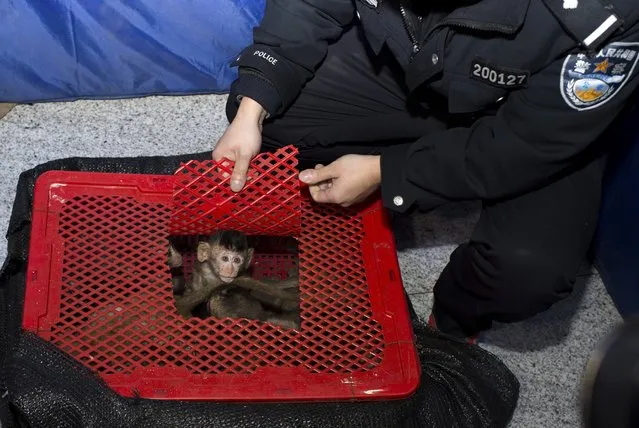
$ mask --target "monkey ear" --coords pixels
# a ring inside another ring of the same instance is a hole
[[[204,262],[208,260],[210,255],[210,249],[211,251],[210,245],[206,242],[199,242],[197,248],[197,260],[200,262]]]
[[[254,249],[253,248],[249,248],[246,252],[246,258],[243,265],[244,269],[247,269],[250,265],[252,261],[254,253]]]

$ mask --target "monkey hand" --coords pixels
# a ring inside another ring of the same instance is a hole
[[[215,161],[219,161],[225,158],[235,163],[231,176],[230,183],[231,190],[235,192],[241,191],[246,184],[248,171],[251,160],[258,154],[261,147],[262,139],[262,123],[267,113],[260,104],[246,96],[241,102],[236,116],[217,143],[211,155]]]
[[[287,329],[299,329],[301,325],[297,321],[280,317],[271,317],[266,320],[266,321],[270,323],[274,324]]]
[[[309,184],[309,189],[311,196],[316,202],[337,204],[343,207],[347,207],[363,201],[381,185],[381,175],[380,156],[364,155],[345,155],[326,166],[318,165],[313,169],[304,170],[300,173],[299,177],[302,182]]]
[[[170,268],[182,267],[183,265],[183,258],[181,254],[175,249],[173,245],[169,245],[168,254],[169,258],[168,260],[168,264]]]
[[[191,290],[183,295],[175,295],[175,306],[179,314],[186,317],[191,316],[191,313],[196,306],[207,301],[216,288],[220,286],[220,282],[216,283],[208,284],[206,286],[196,290]]]

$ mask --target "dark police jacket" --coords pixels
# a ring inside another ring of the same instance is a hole
[[[455,9],[440,18],[424,17],[426,31],[418,32],[419,23],[406,7],[398,7],[399,0],[268,0],[264,18],[254,33],[254,43],[242,52],[235,62],[240,74],[231,91],[228,105],[236,105],[239,96],[248,96],[260,103],[272,117],[283,113],[321,64],[327,52],[327,44],[336,39],[354,19],[359,19],[372,50],[378,53],[386,44],[404,68],[406,84],[412,93],[431,92],[444,99],[444,114],[451,119],[461,117],[473,118],[465,125],[451,125],[445,130],[426,135],[414,143],[387,147],[381,154],[383,199],[386,206],[404,212],[416,203],[428,209],[448,201],[481,199],[491,200],[515,196],[547,184],[579,165],[593,141],[605,139],[605,131],[632,97],[639,83],[639,0],[481,0]]]

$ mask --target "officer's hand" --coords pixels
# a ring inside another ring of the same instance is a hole
[[[309,184],[310,195],[317,203],[332,203],[347,207],[363,201],[379,187],[381,180],[380,156],[346,155],[326,166],[319,165],[314,169],[305,170],[300,173],[300,181]]]
[[[241,191],[246,182],[248,170],[252,159],[259,153],[262,141],[262,125],[266,112],[261,105],[249,98],[244,97],[242,100],[236,116],[216,145],[212,153],[212,157],[216,161],[226,158],[235,162],[234,168],[231,177],[231,189],[235,192]]]

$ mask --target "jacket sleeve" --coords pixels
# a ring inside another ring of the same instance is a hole
[[[244,96],[252,98],[263,106],[270,117],[282,113],[298,95],[302,87],[312,76],[326,55],[328,43],[340,37],[345,27],[354,19],[355,7],[353,0],[267,0],[263,20],[253,31],[253,44],[246,48],[231,65],[238,66],[238,77],[232,85],[227,105],[227,113],[230,121],[235,116],[239,100]]]
[[[610,52],[618,56],[605,63],[605,57],[584,58],[584,63],[576,64],[581,57],[571,56],[559,59],[531,77],[527,88],[513,92],[495,116],[484,117],[468,128],[454,128],[425,136],[412,144],[387,148],[381,153],[382,195],[385,205],[390,209],[403,212],[416,203],[426,211],[449,201],[472,200],[492,200],[517,196],[549,183],[584,161],[592,144],[600,138],[604,142],[607,129],[628,103],[639,84],[639,67],[636,62],[639,51],[639,35],[635,30],[633,35],[622,42],[630,43]],[[580,77],[570,73],[584,66],[587,61],[590,66],[582,77],[586,79],[597,69],[600,77],[605,69],[610,89],[606,93],[600,85],[589,94],[577,87]],[[596,99],[589,105],[583,105],[575,95],[580,89],[582,99]]]

